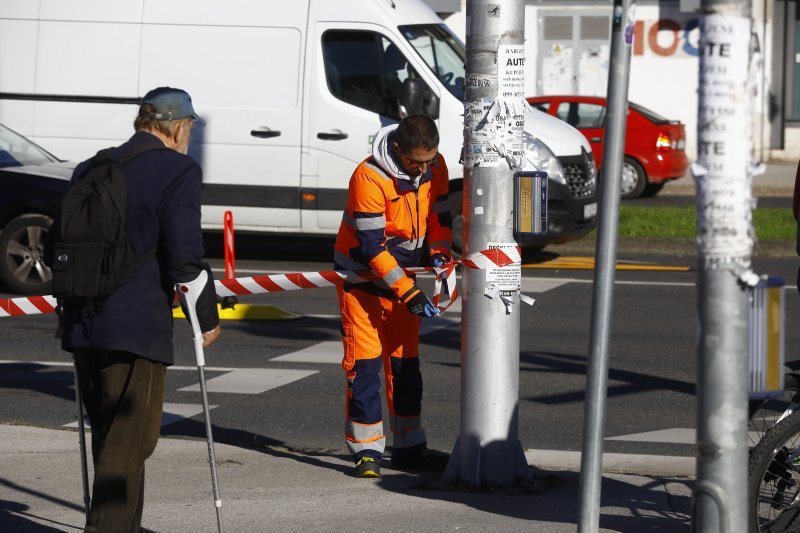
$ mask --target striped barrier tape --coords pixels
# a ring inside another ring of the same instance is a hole
[[[322,271],[315,272],[263,275],[219,280],[215,281],[215,290],[219,297],[237,296],[337,286],[346,283],[362,283],[379,279],[372,271]],[[482,269],[502,267],[521,262],[520,250],[518,246],[480,251],[462,260],[452,261],[440,267],[417,267],[404,269],[408,273],[418,273],[433,272],[436,276],[432,301],[443,312],[457,299],[458,293],[456,285],[456,267],[460,264],[469,268]],[[52,295],[0,299],[0,318],[39,314],[55,313],[57,300]],[[446,306],[440,304],[443,286],[449,300]]]

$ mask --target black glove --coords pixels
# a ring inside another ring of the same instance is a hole
[[[434,267],[440,268],[446,263],[450,262],[450,258],[446,254],[438,252],[431,255],[430,260],[430,264]]]
[[[431,317],[439,314],[439,309],[432,303],[421,289],[420,289],[415,285],[403,296],[402,300],[407,306],[410,313],[423,317]]]

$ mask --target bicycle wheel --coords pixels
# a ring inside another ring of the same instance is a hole
[[[750,513],[751,531],[772,533],[794,531],[800,531],[800,411],[797,411],[771,428],[752,451],[749,461],[748,494],[751,507]]]
[[[765,433],[775,424],[777,420],[787,409],[793,403],[800,404],[800,375],[788,371],[784,376],[784,390],[781,396],[776,398],[763,401],[750,401],[750,417],[748,437],[750,447],[756,446],[763,438]]]

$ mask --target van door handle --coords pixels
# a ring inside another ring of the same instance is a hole
[[[348,134],[343,132],[337,129],[329,132],[319,132],[316,137],[323,140],[343,140],[348,138]]]
[[[592,137],[591,139],[590,137],[590,142],[600,142],[602,141],[602,137]]]
[[[272,130],[268,128],[263,128],[261,129],[257,129],[251,130],[251,136],[262,138],[270,138],[277,137],[281,135],[281,131]]]

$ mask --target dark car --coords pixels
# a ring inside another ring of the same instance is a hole
[[[61,197],[66,190],[74,167],[74,163],[63,162],[29,140],[0,124],[0,281],[10,292],[20,294],[45,294],[50,291],[51,273],[42,260],[43,242],[60,202]]]
[[[667,119],[640,105],[630,102],[628,108],[621,189],[622,198],[634,198],[656,195],[668,180],[684,177],[688,166],[688,161],[685,151],[685,126],[680,122]],[[590,142],[598,168],[602,162],[605,132],[606,98],[571,95],[529,97],[527,101],[533,106],[570,124],[583,133]]]

